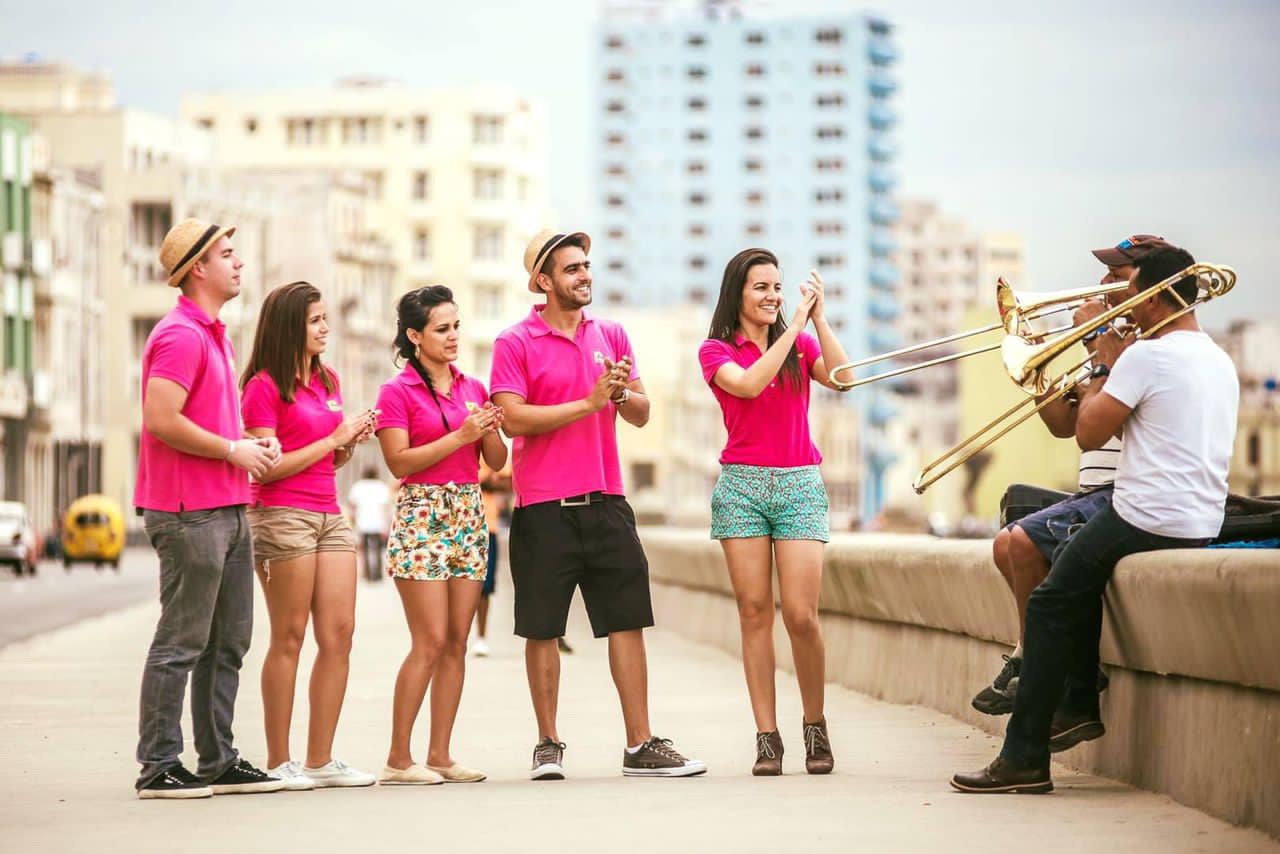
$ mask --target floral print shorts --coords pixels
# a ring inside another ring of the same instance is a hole
[[[399,490],[387,547],[388,571],[393,578],[420,580],[446,580],[450,578],[464,578],[480,582],[485,579],[488,565],[489,536],[479,484],[450,484],[442,485],[402,484]]]

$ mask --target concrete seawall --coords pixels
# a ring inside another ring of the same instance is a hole
[[[1163,793],[1206,812],[1280,837],[1280,553],[1273,550],[1184,550],[1133,556],[1122,561],[1108,590],[1101,656],[1112,682],[1102,704],[1107,736],[1055,757],[1069,766]],[[999,735],[1008,719],[983,716],[969,707],[971,697],[998,672],[1000,658],[1017,640],[1017,619],[1011,595],[991,561],[989,541],[952,541],[919,536],[838,535],[828,547],[821,602],[828,655],[827,678],[883,700],[929,706]],[[702,531],[646,528],[641,533],[650,561],[659,626],[735,653],[740,649],[737,615],[720,548]],[[778,662],[790,665],[785,632],[777,620]]]

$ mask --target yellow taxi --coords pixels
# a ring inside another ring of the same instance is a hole
[[[100,569],[108,562],[118,573],[120,559],[125,543],[124,517],[119,504],[108,496],[94,494],[81,497],[71,504],[65,516],[62,534],[63,563],[68,572],[74,562],[92,562]]]

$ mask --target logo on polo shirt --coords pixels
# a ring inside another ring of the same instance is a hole
[[[341,410],[341,404],[335,399],[330,398],[326,402],[327,407],[330,411],[337,412]]]
[[[594,351],[594,362],[598,365],[603,365],[605,361],[605,355],[600,351]]]

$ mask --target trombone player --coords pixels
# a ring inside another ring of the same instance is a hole
[[[1052,790],[1049,761],[1051,733],[1067,738],[1071,745],[1104,734],[1095,684],[1105,587],[1120,559],[1131,554],[1162,549],[1202,547],[1218,534],[1223,520],[1239,393],[1237,375],[1230,357],[1200,329],[1193,308],[1199,296],[1198,276],[1181,274],[1195,263],[1188,251],[1164,246],[1137,262],[1127,293],[1131,299],[1160,284],[1158,292],[1133,305],[1132,318],[1147,337],[1131,344],[1110,333],[1099,336],[1089,385],[1082,390],[1076,418],[1076,438],[1082,450],[1097,449],[1123,430],[1125,443],[1118,462],[1112,504],[1099,510],[1054,558],[1048,577],[1031,595],[1027,608],[1025,651],[1013,712],[1000,754],[983,770],[954,774],[951,786],[968,793],[1044,793]]]
[[[1046,578],[1055,553],[1066,545],[1068,538],[1104,506],[1109,505],[1122,439],[1113,436],[1100,448],[1080,452],[1078,491],[1069,497],[1009,524],[997,534],[993,546],[993,559],[1014,596],[1019,618],[1019,642],[994,680],[972,699],[972,707],[987,715],[1004,715],[1012,711],[1023,653],[1027,601],[1034,589]],[[1169,244],[1156,235],[1138,234],[1121,241],[1116,246],[1092,251],[1094,256],[1108,267],[1099,284],[1106,285],[1128,281],[1136,269],[1133,264]],[[1051,434],[1058,438],[1076,438],[1077,400],[1060,397],[1038,412]],[[1095,305],[1077,308],[1072,325],[1079,326],[1097,313]],[[1091,355],[1097,350],[1096,334],[1083,340]],[[1099,670],[1098,691],[1106,690],[1107,676]]]

